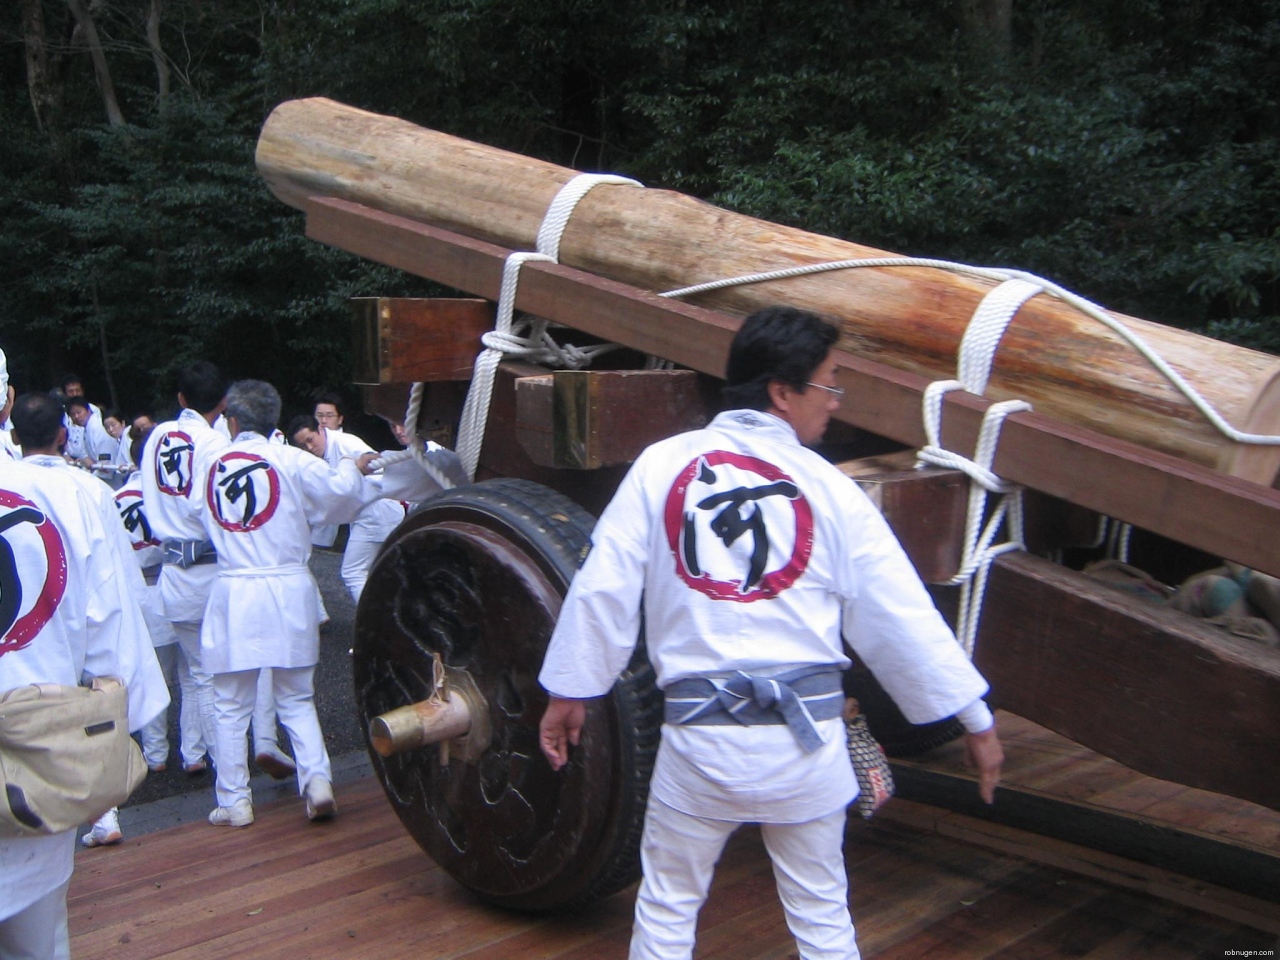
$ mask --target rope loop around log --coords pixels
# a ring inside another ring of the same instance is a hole
[[[883,257],[815,263],[707,282],[657,294],[665,298],[681,298],[734,286],[772,281],[836,270],[865,268],[912,267],[939,269],[999,281],[1021,280],[1066,303],[1110,329],[1134,349],[1201,413],[1211,425],[1223,435],[1236,442],[1255,445],[1280,445],[1280,435],[1246,433],[1235,428],[1177,371],[1141,337],[1096,304],[1052,282],[1025,271],[979,267],[940,259],[901,257]]]

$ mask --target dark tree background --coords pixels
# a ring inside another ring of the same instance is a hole
[[[20,388],[46,388],[67,368],[83,375],[92,398],[132,408],[169,401],[174,369],[198,357],[217,359],[231,375],[272,379],[295,404],[311,389],[348,380],[348,296],[428,293],[424,283],[306,241],[301,216],[269,196],[252,167],[257,129],[280,100],[317,94],[581,169],[620,172],[761,217],[903,253],[1030,269],[1115,309],[1280,352],[1280,149],[1280,0],[959,0],[924,5],[897,0],[639,0],[625,5],[596,0],[14,0],[0,10],[0,340]]]

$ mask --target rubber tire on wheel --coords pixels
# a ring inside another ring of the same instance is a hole
[[[915,725],[908,721],[868,668],[856,660],[844,678],[845,693],[857,699],[872,734],[891,758],[913,756],[950,742],[964,733],[964,727],[953,717],[929,724]]]
[[[416,841],[455,879],[488,902],[528,911],[573,907],[620,890],[639,877],[639,841],[661,720],[661,700],[643,645],[609,695],[590,702],[582,739],[563,772],[553,772],[538,748],[538,723],[548,700],[536,679],[564,592],[588,548],[593,517],[562,495],[529,481],[502,478],[448,491],[420,505],[388,539],[373,567],[357,610],[353,652],[356,699],[367,735],[369,719],[397,707],[426,699],[431,690],[432,654],[439,653],[449,671],[466,671],[484,694],[493,730],[491,745],[474,765],[453,756],[442,766],[437,745],[383,759],[369,747],[373,766],[395,811]]]

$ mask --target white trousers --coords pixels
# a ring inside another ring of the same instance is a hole
[[[629,960],[688,960],[693,954],[697,914],[705,901],[717,861],[728,838],[742,824],[687,815],[650,796],[641,848],[643,878],[637,897]],[[760,824],[763,841],[771,858],[775,880],[790,932],[795,938],[801,960],[860,960],[848,904],[847,877],[842,848],[848,813],[842,808],[824,817],[798,824]]]
[[[168,709],[167,707],[139,730],[139,737],[145,761],[151,768],[167,762],[169,752],[168,731]],[[175,685],[179,647],[176,642],[153,648],[167,685],[172,689]],[[181,702],[184,720],[188,697],[184,687]]]
[[[195,763],[207,753],[216,765],[216,723],[212,677],[203,667],[200,639],[201,622],[173,622],[172,626],[177,637],[180,650],[178,670],[182,699],[180,718],[181,750],[182,759],[185,764]]]
[[[0,960],[68,960],[70,955],[66,900],[69,884],[69,880],[20,912],[0,921]]]
[[[216,793],[218,806],[231,806],[240,799],[251,800],[249,781],[247,731],[256,704],[259,669],[215,674],[213,680],[217,718],[217,768]],[[292,744],[300,795],[313,778],[332,779],[330,762],[315,708],[312,667],[272,669],[272,688],[279,720],[288,733]]]
[[[353,601],[358,602],[368,576],[369,571],[381,545],[379,541],[348,540],[345,549],[340,574],[352,597]]]
[[[273,672],[271,668],[262,668],[259,673],[256,689],[256,696],[252,719],[252,734],[255,754],[271,751],[278,748],[277,716],[273,686]]]

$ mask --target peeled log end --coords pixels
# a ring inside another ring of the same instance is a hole
[[[471,727],[470,711],[463,697],[455,695],[448,700],[432,699],[398,708],[374,718],[370,723],[369,734],[372,745],[379,755],[386,757],[466,735]]]

